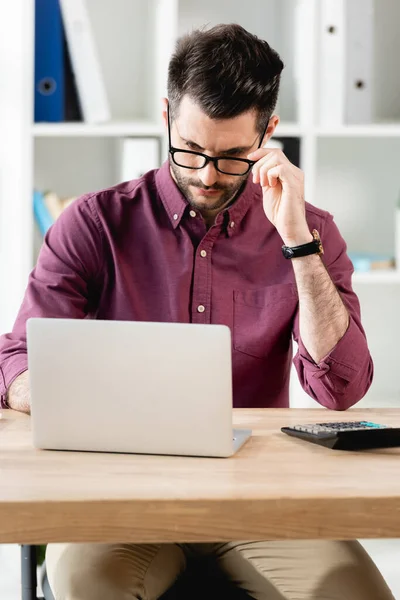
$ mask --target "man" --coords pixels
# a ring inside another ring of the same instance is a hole
[[[302,386],[321,405],[342,411],[361,399],[371,384],[373,368],[360,318],[359,303],[351,287],[352,266],[346,254],[346,247],[331,215],[304,202],[303,174],[279,150],[262,148],[278,126],[279,118],[274,114],[283,63],[269,45],[236,25],[221,25],[206,31],[195,31],[180,40],[169,67],[168,89],[169,101],[165,100],[164,117],[169,137],[169,162],[136,180],[80,198],[65,211],[47,235],[12,333],[2,337],[0,351],[2,404],[29,413],[29,388],[26,355],[25,323],[32,316],[209,323],[224,323],[232,329],[234,405],[238,407],[266,407],[289,406],[288,389],[293,335],[300,348],[294,361]],[[133,598],[151,600],[161,597],[185,568],[187,558],[193,554],[211,554],[226,576],[257,600],[305,599],[354,600],[385,600],[393,597],[372,561],[357,542],[305,541],[185,545],[118,545],[72,544],[48,545],[47,556],[49,579],[56,599],[93,600]],[[207,372],[206,363],[198,371]]]

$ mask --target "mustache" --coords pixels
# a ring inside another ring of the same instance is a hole
[[[217,182],[216,182],[211,186],[204,186],[201,182],[197,181],[188,179],[184,182],[188,185],[199,188],[200,189],[208,191],[209,190],[218,190],[225,191],[231,189],[231,186],[225,186]]]

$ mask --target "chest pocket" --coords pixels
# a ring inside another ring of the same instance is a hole
[[[298,303],[298,298],[295,284],[277,284],[260,290],[234,291],[233,304],[233,343],[234,349],[254,357],[264,358],[273,352],[286,353],[290,347],[293,321]]]

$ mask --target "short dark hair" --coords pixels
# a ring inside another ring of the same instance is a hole
[[[231,118],[250,110],[258,111],[257,129],[261,133],[275,108],[278,96],[281,75],[284,65],[277,52],[271,48],[267,42],[250,33],[238,24],[221,24],[208,29],[195,30],[178,39],[175,51],[169,63],[168,76],[168,92],[171,115],[176,118],[181,100],[186,93],[210,118],[217,119]]]

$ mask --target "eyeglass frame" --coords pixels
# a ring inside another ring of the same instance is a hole
[[[257,161],[251,161],[251,160],[233,157],[220,157],[222,156],[212,157],[200,152],[193,151],[176,148],[172,146],[171,137],[170,110],[168,103],[167,108],[168,131],[169,149],[168,151],[171,156],[174,163],[175,164],[180,167],[195,170],[200,170],[206,167],[211,161],[214,165],[214,168],[219,172],[226,175],[236,176],[240,177],[248,174],[251,169]],[[178,164],[175,160],[174,155],[177,152],[200,156],[206,159],[203,167],[191,167]],[[247,163],[248,167],[246,171],[240,174],[228,173],[218,168],[218,160],[230,160]],[[270,119],[269,118],[261,136],[257,150],[260,148],[268,127]]]

